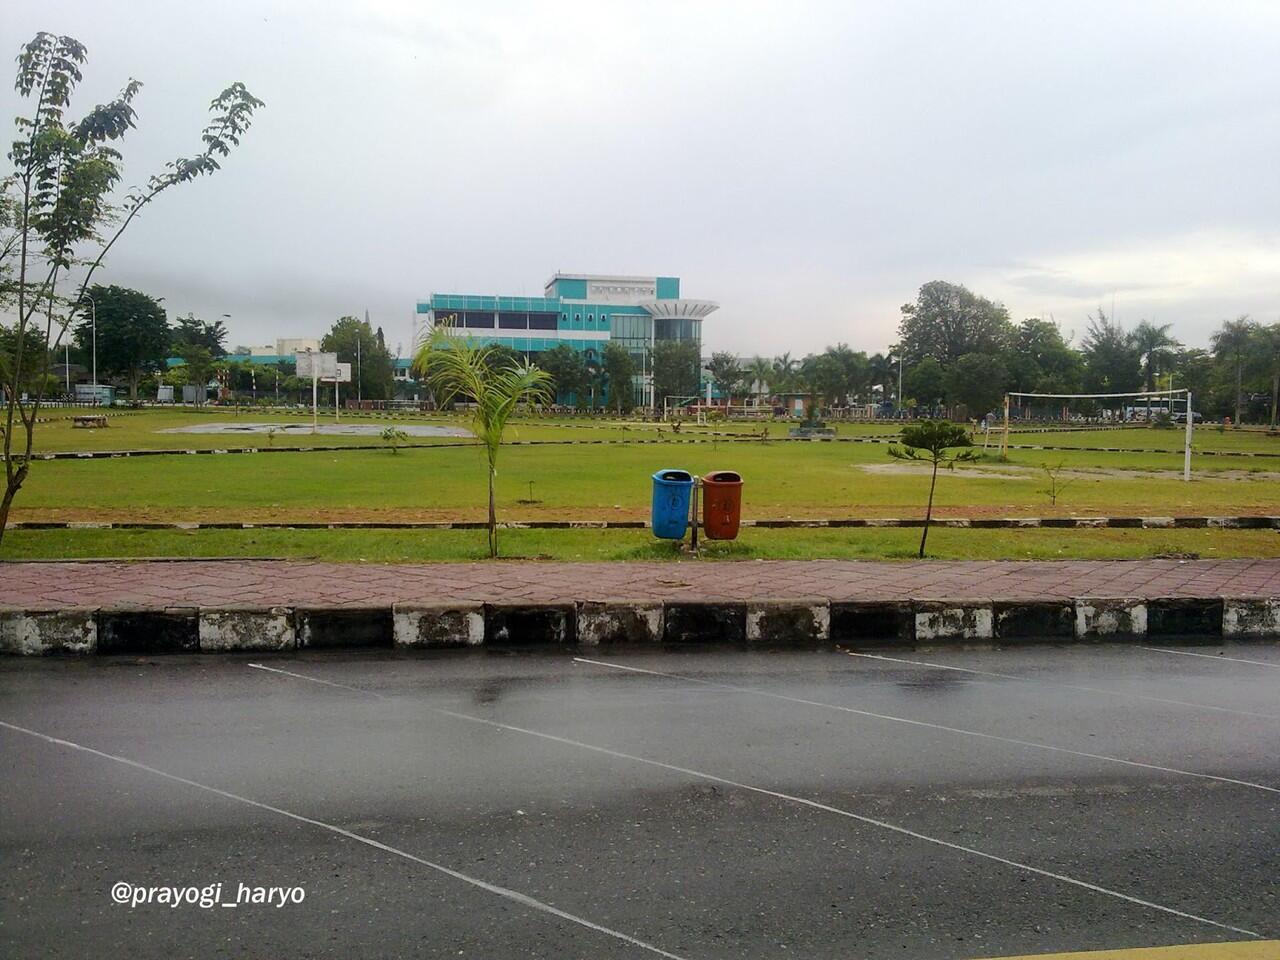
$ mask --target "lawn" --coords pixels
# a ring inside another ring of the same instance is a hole
[[[478,520],[484,517],[484,465],[479,447],[454,440],[418,440],[396,454],[388,449],[38,461],[14,506],[12,520],[264,522]],[[552,419],[520,422],[500,457],[497,496],[500,519],[634,520],[648,518],[652,472],[674,466],[700,474],[728,468],[744,475],[744,517],[755,519],[829,517],[922,517],[930,482],[925,468],[891,460],[885,443],[775,442],[718,439],[711,429],[685,425],[678,436],[653,424]],[[1280,459],[1195,456],[1193,483],[1181,482],[1181,451],[1109,453],[1077,449],[1089,445],[1151,447],[1175,438],[1166,431],[1140,429],[1018,435],[1076,449],[1011,451],[1006,463],[992,451],[980,462],[940,473],[934,507],[938,516],[988,516],[1280,514]],[[382,531],[316,537],[288,532],[162,534],[126,531],[18,531],[7,537],[0,555],[80,556],[79,551],[131,554],[254,552],[348,556],[347,541],[374,557],[413,559],[468,556],[476,539],[466,532],[413,534]],[[1274,550],[1276,533],[1118,531],[975,531],[945,534],[936,547],[964,556],[1115,554]],[[263,437],[158,433],[167,427],[234,419],[234,412],[149,411],[117,415],[103,432],[73,430],[67,422],[40,425],[42,449],[207,448],[265,445]],[[753,531],[743,534],[741,556],[875,556],[909,548],[912,531]],[[523,531],[507,535],[528,554],[607,556],[657,550],[645,533]],[[1204,450],[1280,451],[1280,442],[1264,433],[1199,431]],[[889,438],[898,428],[888,424],[844,424],[840,436]],[[1061,463],[1067,486],[1051,505],[1044,465]],[[375,442],[375,438],[321,436],[316,443],[346,446]],[[463,419],[416,416],[403,421],[459,425]],[[240,417],[281,423],[288,415],[258,413]],[[277,438],[276,445],[307,445],[310,437]],[[563,440],[620,440],[611,444],[568,445]],[[1199,536],[1205,544],[1184,550],[1176,544]],[[662,445],[629,442],[661,437]],[[357,422],[386,423],[366,416]]]
[[[2,551],[5,560],[110,557],[213,557],[312,558],[353,562],[432,562],[481,560],[487,555],[484,531],[256,530],[168,531],[109,530],[15,531],[6,535]],[[934,530],[929,534],[929,557],[947,559],[1134,559],[1163,556],[1234,557],[1280,557],[1280,535],[1273,531],[1179,530]],[[745,530],[736,542],[705,543],[700,555],[707,559],[915,559],[921,531],[868,529]],[[644,530],[508,530],[499,535],[504,558],[609,561],[690,559],[675,543],[654,541]]]

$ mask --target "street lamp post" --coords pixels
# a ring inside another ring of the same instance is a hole
[[[89,294],[84,294],[83,298],[89,301],[91,305],[92,329],[92,370],[93,396],[95,405],[99,402],[99,397],[96,356],[96,301]]]

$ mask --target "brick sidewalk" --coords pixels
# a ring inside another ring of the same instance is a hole
[[[962,561],[874,562],[833,560],[648,563],[501,562],[458,564],[389,565],[275,561],[182,561],[166,562],[0,563],[0,607],[33,609],[376,605],[422,602],[501,601],[555,602],[615,599],[713,601],[818,598],[834,601],[953,599],[1062,600],[1077,598],[1280,597],[1280,560],[1225,559],[1188,561]]]

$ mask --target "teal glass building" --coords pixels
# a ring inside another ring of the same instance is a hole
[[[546,284],[541,298],[436,293],[417,303],[416,312],[428,331],[439,323],[447,323],[453,331],[483,343],[500,343],[536,360],[538,354],[564,343],[583,353],[588,362],[599,362],[606,342],[617,341],[631,350],[639,374],[633,385],[637,403],[652,406],[652,378],[648,369],[649,355],[656,341],[695,339],[701,348],[701,321],[719,306],[716,302],[681,298],[678,277],[646,277],[556,273]]]

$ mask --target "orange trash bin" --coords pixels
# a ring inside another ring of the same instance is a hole
[[[732,471],[715,471],[703,476],[701,482],[703,494],[703,528],[706,538],[714,540],[731,540],[737,537],[740,525],[743,480],[740,474]]]

